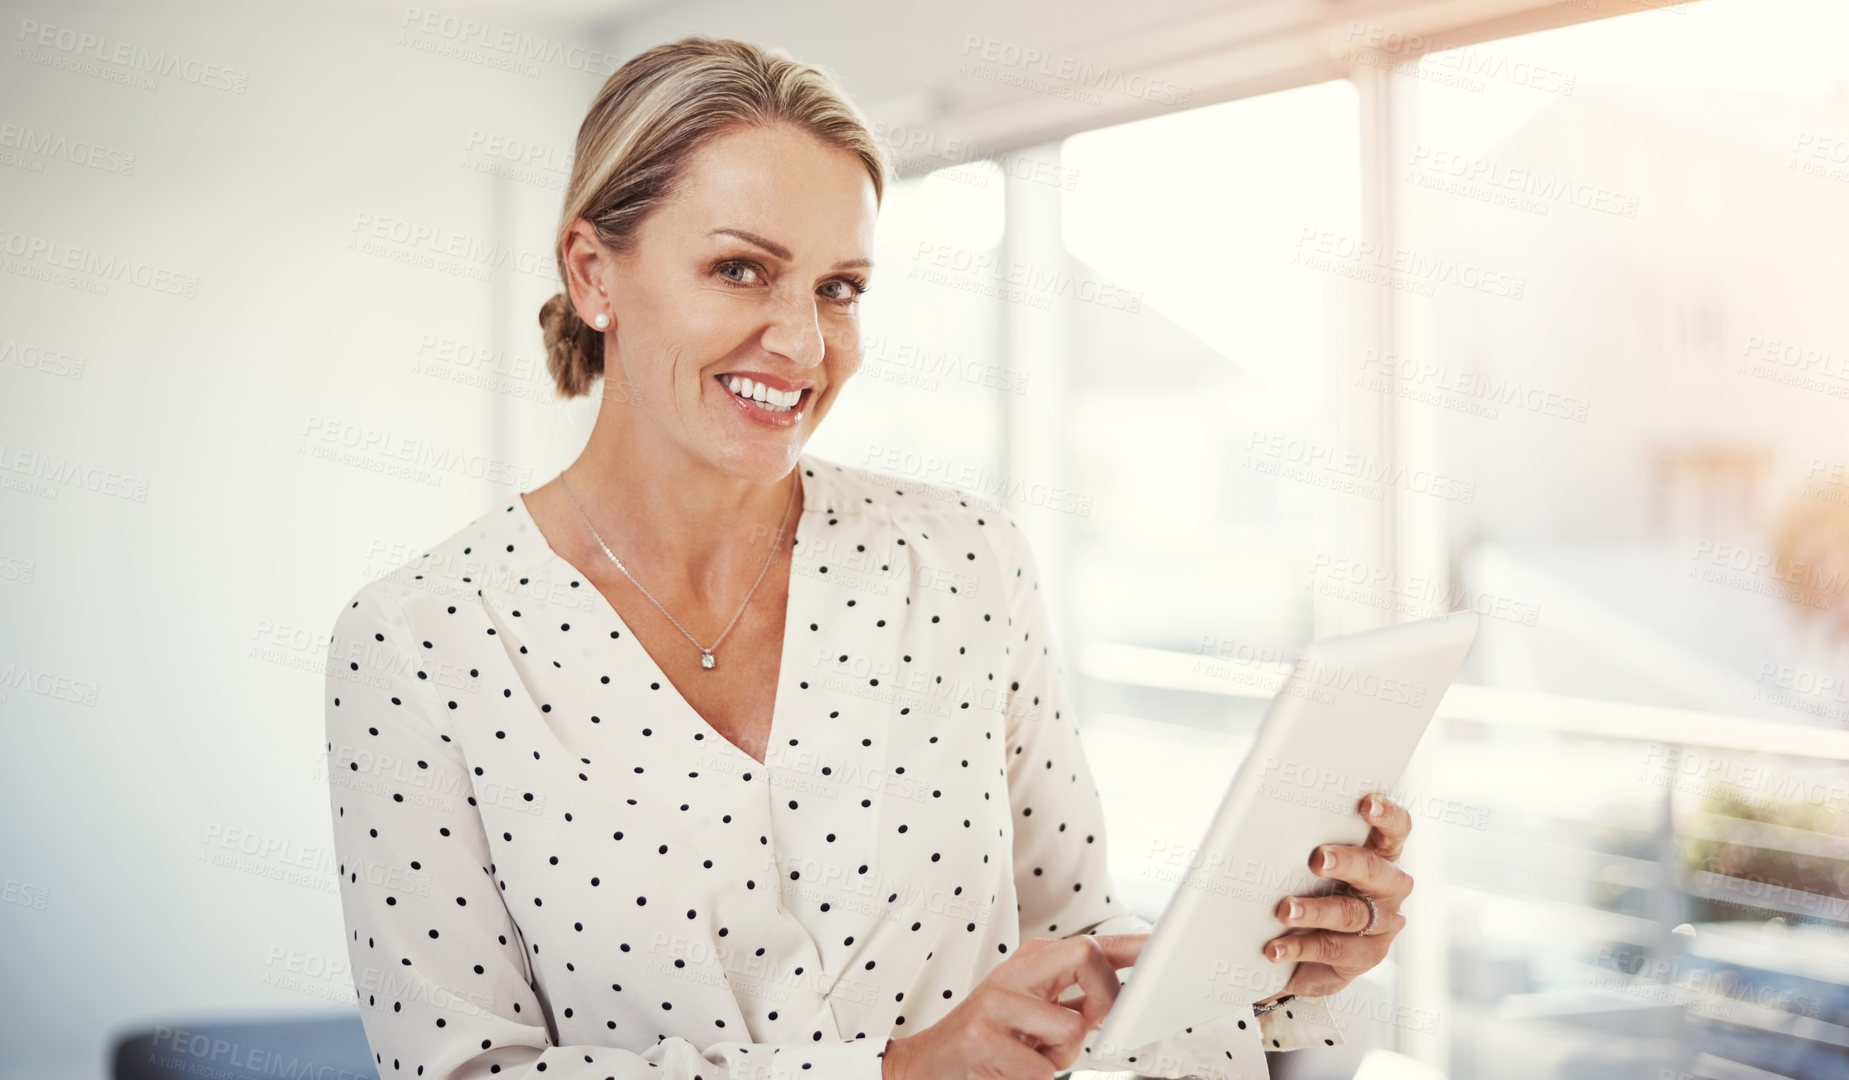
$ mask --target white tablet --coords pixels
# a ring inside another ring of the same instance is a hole
[[[1480,617],[1471,610],[1308,644],[1273,698],[1248,755],[1238,770],[1205,837],[1196,848],[1177,843],[1167,855],[1179,885],[1127,977],[1098,1037],[1097,1048],[1130,1050],[1250,1006],[1282,989],[1295,964],[1270,962],[1261,952],[1265,943],[1287,931],[1274,912],[1284,896],[1315,896],[1335,891],[1339,883],[1311,874],[1308,861],[1319,844],[1364,844],[1370,828],[1357,809],[1362,795],[1378,791],[1395,798],[1399,778],[1476,637]]]

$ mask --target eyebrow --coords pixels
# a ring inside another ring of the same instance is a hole
[[[787,248],[773,241],[741,229],[723,227],[713,230],[710,235],[731,235],[762,248],[778,258],[787,261],[792,260],[792,254]],[[852,259],[838,262],[830,269],[843,269],[857,267],[872,267],[871,261],[866,259]]]

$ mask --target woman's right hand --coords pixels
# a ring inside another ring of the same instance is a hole
[[[1133,966],[1148,933],[1109,935],[1076,935],[1062,939],[1034,938],[1021,942],[1014,954],[997,966],[942,1020],[907,1037],[892,1039],[882,1060],[882,1080],[1049,1080],[1079,1058],[1086,1035],[1101,1025],[1120,988],[1116,970]],[[1076,983],[1084,995],[1059,1002],[1060,995]]]

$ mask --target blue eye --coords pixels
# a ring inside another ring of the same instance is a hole
[[[750,283],[741,281],[723,273],[729,268],[734,268],[746,270],[756,273],[756,268],[749,263],[735,260],[721,263],[716,269],[721,273],[722,278],[731,284],[743,286]]]
[[[732,287],[745,288],[755,285],[756,281],[740,279],[729,274],[729,270],[746,270],[755,275],[762,276],[762,269],[756,264],[747,260],[732,259],[720,262],[714,268],[724,282]],[[850,276],[834,279],[824,284],[824,288],[830,285],[845,285],[849,290],[847,294],[825,294],[827,298],[845,307],[854,303],[871,288],[864,278]]]

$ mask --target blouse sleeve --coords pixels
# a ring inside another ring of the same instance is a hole
[[[446,711],[401,606],[376,582],[361,589],[335,621],[326,673],[326,735],[335,848],[351,966],[364,1029],[382,1079],[512,1078],[703,1080],[880,1080],[886,1039],[781,1044],[729,1041],[699,1046],[679,1037],[664,1038],[640,1052],[593,1044],[555,1045],[526,961],[519,929],[502,901],[466,761],[452,735]]]
[[[1009,595],[1006,771],[1014,819],[1013,851],[1021,937],[1063,937],[1078,933],[1138,933],[1152,928],[1113,894],[1107,863],[1103,811],[1071,705],[1062,665],[1050,639],[1050,624],[1031,549],[1017,528],[1008,524],[998,552]],[[1337,1045],[1343,1041],[1324,999],[1297,996],[1255,1016],[1235,1013],[1122,1054],[1099,1051],[1091,1039],[1075,1069],[1132,1070],[1146,1076],[1264,1077],[1263,1051]]]

